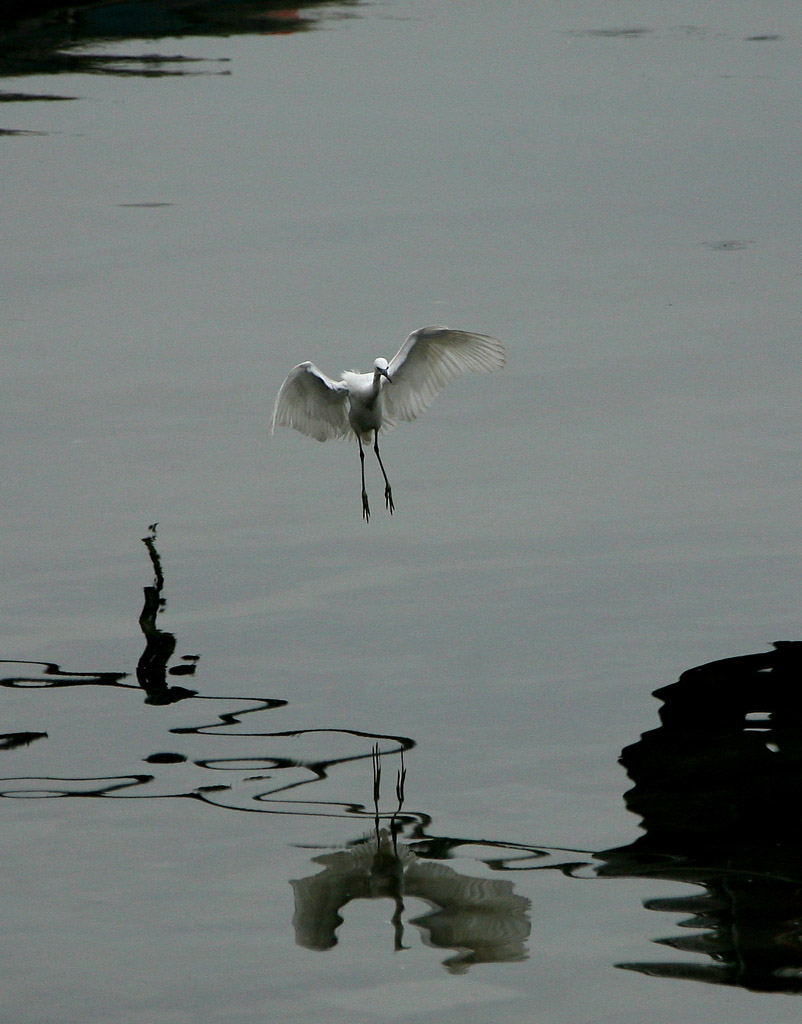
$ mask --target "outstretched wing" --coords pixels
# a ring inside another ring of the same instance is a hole
[[[344,383],[330,379],[312,363],[308,361],[298,365],[290,372],[280,388],[274,408],[271,425],[271,434],[277,426],[289,426],[320,441],[349,435],[350,429],[347,413],[348,390]]]
[[[411,334],[389,364],[388,372],[392,382],[382,389],[383,412],[385,424],[392,425],[400,420],[412,420],[430,406],[437,394],[451,381],[468,372],[489,372],[506,365],[505,347],[498,341],[488,336],[440,327],[426,327]]]

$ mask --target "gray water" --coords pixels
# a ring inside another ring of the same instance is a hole
[[[661,704],[650,694],[705,662],[768,653],[772,641],[799,639],[800,121],[802,16],[796,3],[560,3],[390,0],[269,10],[114,4],[2,40],[3,530],[2,644],[3,1018],[16,1024],[151,1024],[352,1021],[727,1022],[797,1021],[800,970],[796,807],[795,728],[766,744],[758,725],[723,743],[716,719],[654,774],[620,753],[653,751]],[[397,505],[392,519],[381,507],[381,477],[371,454],[367,469],[374,516],[362,522],[356,447],[268,429],[275,392],[293,364],[310,358],[331,375],[392,355],[411,329],[440,323],[497,336],[509,350],[504,371],[454,382],[421,419],[386,434],[381,447]],[[716,816],[745,790],[767,812],[735,841]],[[759,927],[744,941],[746,906],[757,891]],[[708,828],[704,852],[678,833]],[[722,764],[731,788],[706,790]],[[678,799],[672,781],[690,771],[691,787]],[[726,713],[730,669],[716,698]],[[383,772],[374,789],[373,745]]]

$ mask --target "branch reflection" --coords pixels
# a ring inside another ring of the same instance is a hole
[[[176,639],[173,633],[160,630],[157,624],[157,618],[164,608],[167,600],[163,597],[164,579],[160,558],[156,546],[156,524],[152,524],[149,535],[143,538],[154,570],[154,584],[144,587],[144,605],[138,622],[146,640],[146,647],[138,663],[136,673],[139,684],[147,694],[146,703],[155,704],[168,704],[194,696],[198,692],[178,686],[168,687],[166,678],[168,662],[175,650]],[[194,675],[198,656],[187,655],[182,658],[183,663],[169,669],[171,675]]]
[[[351,762],[372,759],[372,745],[381,741],[384,754],[400,753],[415,746],[411,738],[345,729],[323,728],[276,731],[266,729],[244,730],[243,722],[284,707],[288,702],[280,698],[212,696],[168,682],[168,677],[194,676],[199,662],[198,655],[184,655],[171,665],[177,645],[175,634],[161,628],[159,619],[166,605],[164,572],[157,546],[156,523],[143,539],[155,577],[145,588],[139,623],[146,644],[137,665],[135,685],[126,672],[67,672],[56,663],[0,661],[0,665],[17,665],[25,671],[0,679],[0,687],[11,689],[47,689],[107,687],[143,691],[147,705],[165,706],[188,700],[193,708],[203,701],[217,706],[213,720],[169,729],[170,736],[224,736],[241,747],[244,741],[260,740],[259,752],[223,757],[195,757],[191,763],[207,777],[192,787],[170,781],[170,766],[187,763],[187,755],[170,751],[154,751],[141,760],[159,768],[159,774],[136,772],[112,776],[87,776],[68,778],[47,776],[0,779],[1,797],[108,797],[132,799],[192,798],[210,805],[254,813],[348,816],[368,814],[364,805],[297,798],[289,792],[324,780],[333,768]],[[45,731],[10,733],[0,737],[0,750],[10,750],[48,737]],[[269,742],[269,754],[262,753]]]

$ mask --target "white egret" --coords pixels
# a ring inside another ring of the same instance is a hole
[[[378,436],[380,428],[389,428],[401,420],[412,420],[430,406],[436,395],[452,380],[467,372],[489,372],[505,365],[505,350],[500,342],[488,336],[440,327],[426,327],[412,333],[389,363],[383,358],[376,359],[371,373],[343,372],[341,381],[333,380],[308,361],[301,363],[290,372],[279,390],[272,417],[271,434],[277,425],[291,427],[320,441],[357,435],[361,465],[363,518],[369,522],[370,510],[365,484],[363,441],[369,443],[373,434],[373,446],[385,483],[385,505],[391,515],[394,510],[392,491],[379,451]]]

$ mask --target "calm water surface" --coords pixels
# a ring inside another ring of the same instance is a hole
[[[798,188],[802,18],[797,5],[651,3],[507,4],[502,14],[477,1],[389,0],[295,8],[115,4],[9,32],[0,40],[4,314],[1,704],[5,1018],[18,1024],[146,1024],[375,1021],[786,1022],[798,1020],[801,977],[798,655],[799,625],[800,210]],[[289,368],[307,357],[331,374],[392,355],[410,330],[433,322],[493,334],[509,348],[505,371],[454,383],[423,418],[387,435],[381,448],[397,501],[392,519],[382,511],[379,468],[368,463],[374,517],[362,523],[356,448],[268,432],[273,396]]]

